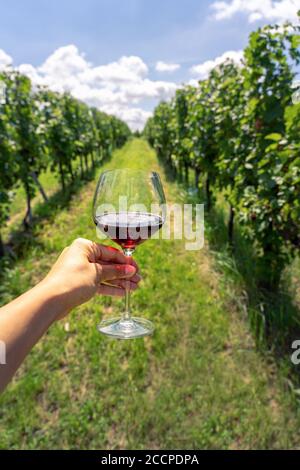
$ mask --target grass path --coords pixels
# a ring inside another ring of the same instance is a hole
[[[28,358],[18,376],[0,399],[0,448],[107,448],[111,449],[168,448],[293,448],[299,446],[299,413],[280,375],[272,361],[256,352],[246,322],[227,297],[220,275],[215,272],[208,248],[195,252],[186,252],[181,241],[163,241],[151,240],[138,249],[136,255],[144,280],[140,289],[134,295],[132,301],[135,312],[153,320],[156,326],[154,337],[123,342],[108,339],[97,333],[96,324],[103,315],[110,315],[122,306],[120,301],[108,298],[97,298],[75,310],[66,321],[54,325]],[[40,226],[35,243],[24,258],[8,271],[5,284],[0,288],[5,301],[18,294],[41,278],[63,247],[78,236],[95,239],[95,232],[91,218],[91,203],[95,182],[91,182],[75,196],[69,207]],[[127,143],[124,148],[116,152],[106,168],[129,167],[160,170],[154,153],[144,141],[135,139]],[[164,180],[168,200],[183,200],[184,194],[180,187]]]

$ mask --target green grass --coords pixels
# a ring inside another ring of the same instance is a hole
[[[13,197],[10,207],[9,219],[7,226],[4,230],[4,239],[8,238],[12,227],[21,222],[25,214],[26,210],[26,199],[25,190],[21,184],[15,191]],[[48,197],[52,196],[60,188],[58,177],[53,173],[48,170],[40,175],[39,180],[43,187]],[[32,208],[43,201],[42,197],[37,189],[36,194],[32,201]]]
[[[249,322],[258,347],[271,349],[275,352],[278,359],[289,359],[291,352],[291,343],[300,337],[300,299],[299,295],[300,271],[300,263],[297,257],[283,271],[279,288],[273,291],[261,287],[262,281],[267,274],[266,272],[262,273],[260,261],[252,241],[246,238],[242,229],[235,219],[233,246],[228,245],[228,228],[229,206],[221,192],[217,193],[215,203],[209,214],[206,214],[206,237],[209,241],[210,252],[214,254],[214,265],[226,281],[227,294],[233,296],[241,309],[247,310]],[[300,385],[299,379],[295,381]],[[204,194],[199,197],[204,199]]]
[[[59,188],[59,181],[57,175],[56,175],[48,170],[40,175],[39,180],[45,190],[45,191],[48,196],[52,194],[56,190]],[[26,198],[24,189],[21,185],[16,191],[15,195],[10,208],[10,213],[12,217],[17,214],[21,212],[25,212],[26,208]],[[33,205],[38,201],[42,201],[42,198],[40,194],[37,189],[37,194],[33,201]]]
[[[38,179],[44,190],[49,201],[45,203],[37,187],[35,187],[35,195],[31,202],[31,207],[36,216],[43,216],[46,214],[53,212],[53,207],[60,208],[61,205],[66,203],[70,196],[70,192],[76,192],[84,182],[92,176],[93,170],[85,173],[83,178],[81,177],[80,164],[77,158],[73,163],[73,170],[75,178],[74,182],[67,187],[64,197],[62,197],[61,185],[59,175],[48,168],[47,170],[42,172],[38,177]],[[10,242],[10,238],[12,233],[23,229],[22,223],[26,210],[26,195],[23,185],[20,183],[13,192],[13,194],[9,209],[9,218],[6,225],[2,231],[2,235],[5,242]]]
[[[28,357],[16,378],[3,395],[0,402],[0,448],[44,449],[63,448],[117,449],[242,448],[299,448],[299,409],[286,384],[283,370],[278,370],[271,356],[264,356],[256,351],[247,322],[228,293],[230,289],[222,275],[214,269],[214,260],[207,247],[199,252],[185,251],[182,241],[163,241],[151,240],[137,250],[136,257],[140,265],[143,282],[140,289],[134,293],[132,301],[134,312],[152,320],[157,328],[153,337],[128,341],[111,340],[97,333],[96,326],[100,318],[111,315],[121,308],[121,300],[98,297],[73,311],[67,319],[53,326]],[[39,222],[34,238],[23,257],[7,270],[1,289],[2,301],[7,301],[35,283],[45,274],[62,249],[78,236],[95,239],[96,235],[91,218],[91,203],[95,184],[93,180],[85,185],[66,208],[49,218]],[[155,154],[143,140],[133,139],[117,152],[104,169],[127,167],[162,170],[159,166]],[[164,179],[168,200],[183,201],[186,195],[181,187]]]

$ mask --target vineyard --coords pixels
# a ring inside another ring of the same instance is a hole
[[[39,179],[40,175],[48,171],[53,172],[59,178],[62,196],[66,193],[67,187],[74,183],[76,178],[83,178],[94,168],[111,155],[113,150],[123,145],[130,133],[128,126],[114,116],[110,116],[77,100],[69,94],[62,95],[41,87],[34,89],[29,78],[14,71],[0,73],[0,230],[5,225],[10,213],[10,206],[18,187],[22,186],[25,194],[26,204],[26,211],[23,221],[25,229],[33,225],[31,201],[39,190],[45,202],[49,199]],[[4,248],[0,233],[0,257],[4,255]]]
[[[227,246],[232,253],[236,250],[235,225],[254,251],[254,267],[251,272],[260,293],[278,293],[283,270],[300,251],[300,141],[300,104],[292,101],[294,73],[300,62],[300,45],[299,27],[285,26],[267,26],[251,34],[248,45],[244,52],[243,64],[239,66],[228,60],[212,70],[208,78],[199,82],[198,87],[188,86],[180,88],[171,102],[158,104],[153,117],[148,120],[144,133],[162,161],[175,177],[193,186],[199,194],[204,192],[207,213],[212,212],[221,195],[226,207],[227,233]],[[263,327],[268,330],[271,319],[266,315],[260,315],[258,321],[264,321]],[[256,320],[255,328],[261,329]],[[245,257],[250,257],[250,248]]]
[[[133,295],[134,311],[155,323],[156,330],[153,337],[128,341],[109,340],[98,332],[96,326],[101,318],[108,318],[122,310],[123,299],[98,296],[74,310],[66,320],[55,323],[30,354],[15,379],[1,396],[0,448],[21,449],[203,449],[295,448],[299,446],[299,417],[297,396],[287,387],[286,364],[278,365],[271,355],[265,357],[257,350],[244,317],[236,301],[236,291],[228,276],[223,276],[216,267],[213,254],[206,248],[197,252],[185,250],[181,240],[148,240],[135,254],[143,279],[142,286]],[[2,281],[1,302],[7,302],[38,282],[48,271],[60,252],[77,237],[84,236],[95,241],[95,230],[91,215],[91,204],[97,178],[84,185],[67,206],[39,223],[33,241],[24,254],[10,264]],[[188,200],[182,186],[165,178],[154,151],[141,139],[130,139],[122,148],[114,152],[111,160],[104,162],[103,169],[128,168],[161,171],[168,201],[184,202]]]
[[[100,320],[113,318],[123,310],[123,298],[95,295],[52,324],[30,352],[0,398],[0,449],[118,449],[294,449],[300,449],[299,366],[291,362],[292,342],[300,339],[300,100],[295,100],[295,87],[300,65],[300,26],[286,24],[262,27],[251,33],[240,64],[228,59],[211,70],[207,78],[192,84],[176,85],[172,98],[159,103],[142,131],[133,132],[125,122],[77,99],[70,93],[59,93],[35,83],[11,66],[0,72],[0,305],[4,306],[39,284],[47,275],[61,253],[78,237],[98,241],[92,210],[94,194],[101,172],[109,170],[141,170],[160,173],[167,204],[203,203],[205,208],[205,243],[202,250],[188,251],[182,238],[152,239],[138,246],[134,254],[141,277],[140,287],[132,292],[131,313],[154,322],[156,332],[151,336],[123,341],[109,339],[96,330]],[[142,76],[146,67],[137,57],[122,57],[121,64],[139,64],[139,85],[129,90],[134,98],[151,80]],[[120,81],[132,78],[133,68],[121,77],[119,62],[112,62],[113,75]],[[56,290],[54,310],[59,303]],[[114,245],[108,238],[103,244]]]

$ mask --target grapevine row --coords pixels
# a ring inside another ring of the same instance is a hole
[[[278,287],[282,270],[300,247],[300,105],[292,102],[293,82],[300,60],[300,44],[299,27],[288,24],[284,26],[266,26],[250,34],[248,45],[244,51],[243,64],[239,66],[229,60],[212,70],[208,78],[199,82],[198,86],[185,86],[180,88],[171,102],[162,102],[156,108],[154,114],[145,125],[144,134],[157,152],[160,159],[182,179],[187,180],[194,171],[196,188],[204,187],[206,194],[206,211],[210,210],[218,194],[222,192],[229,205],[228,230],[229,246],[233,244],[234,224],[236,220],[244,235],[251,240],[256,251],[259,266],[261,283],[268,289]]]
[[[110,154],[114,148],[122,146],[130,134],[128,126],[117,118],[90,107],[68,94],[60,94],[43,87],[34,89],[29,78],[15,71],[11,70],[0,73],[0,230],[8,219],[11,202],[15,191],[18,186],[22,185],[26,195],[27,210],[24,219],[24,224],[27,228],[32,222],[31,202],[38,188],[45,199],[48,199],[39,180],[39,175],[48,169],[59,176],[62,192],[66,191],[68,185],[75,180],[77,172],[82,177],[92,168]],[[3,255],[3,246],[0,235],[0,256]]]

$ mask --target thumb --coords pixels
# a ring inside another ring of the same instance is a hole
[[[104,264],[102,265],[101,266],[101,281],[107,281],[116,279],[129,278],[133,276],[136,272],[136,268],[132,265],[126,264]]]

